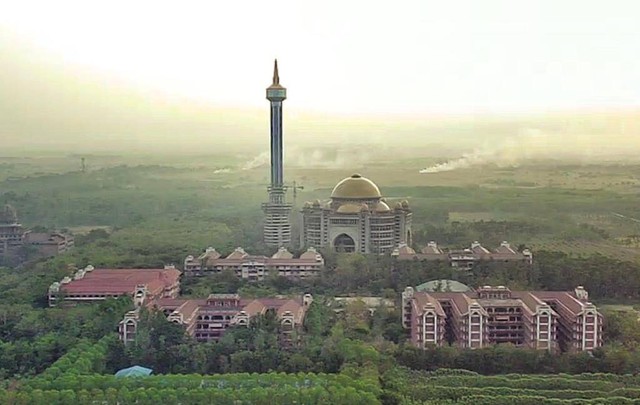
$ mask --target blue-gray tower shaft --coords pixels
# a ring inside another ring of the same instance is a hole
[[[267,90],[267,98],[271,103],[270,118],[271,126],[270,130],[271,152],[271,189],[283,188],[283,131],[282,106],[283,102],[286,98],[286,89],[280,85],[277,61],[275,61],[274,66],[273,83]]]
[[[275,101],[271,100],[271,159],[272,163],[271,168],[271,186],[274,187],[283,187],[283,160],[282,111],[282,101]]]
[[[262,206],[265,213],[264,234],[265,245],[280,247],[290,245],[291,239],[291,228],[289,218],[292,206],[286,203],[285,198],[286,189],[284,185],[283,172],[283,121],[282,104],[286,97],[286,89],[279,82],[278,64],[276,59],[274,66],[273,82],[266,90],[266,97],[270,102],[271,107],[270,112],[271,181],[268,189],[270,201]]]

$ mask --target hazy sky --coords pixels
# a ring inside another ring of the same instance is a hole
[[[569,0],[369,1],[338,0],[312,1],[64,1],[18,1],[4,2],[0,8],[0,34],[11,30],[13,40],[30,42],[43,49],[53,64],[108,77],[135,86],[226,107],[265,107],[264,89],[270,82],[273,57],[279,58],[282,82],[289,90],[287,109],[348,114],[396,114],[540,111],[564,109],[640,107],[640,1]]]

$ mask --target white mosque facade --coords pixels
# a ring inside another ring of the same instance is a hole
[[[329,201],[306,202],[302,210],[302,221],[300,237],[301,246],[332,249],[338,252],[352,252],[382,254],[389,253],[402,244],[411,245],[412,231],[411,232],[412,214],[407,201],[397,202],[391,208],[382,196],[378,187],[374,182],[358,174],[354,174],[338,183],[334,188]]]

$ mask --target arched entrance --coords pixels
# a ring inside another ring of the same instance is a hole
[[[346,234],[340,234],[335,238],[334,243],[334,247],[336,252],[341,253],[350,253],[355,252],[355,241],[351,237]]]

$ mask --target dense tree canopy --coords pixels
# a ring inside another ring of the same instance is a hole
[[[591,354],[552,354],[503,346],[471,351],[447,347],[418,350],[407,345],[399,311],[377,308],[372,315],[362,302],[352,303],[337,315],[325,299],[337,295],[376,295],[398,300],[402,289],[435,279],[453,279],[469,285],[506,285],[513,289],[569,290],[582,284],[596,303],[635,303],[640,299],[640,262],[632,249],[637,240],[637,225],[621,223],[617,228],[602,219],[612,211],[640,218],[636,194],[602,189],[560,189],[503,178],[494,187],[400,186],[385,188],[389,195],[410,196],[414,215],[414,248],[420,248],[433,239],[443,246],[466,247],[474,239],[491,248],[506,239],[519,248],[545,246],[534,250],[534,266],[480,262],[471,272],[452,268],[447,263],[411,261],[400,262],[388,256],[339,255],[325,250],[326,267],[318,278],[297,282],[273,276],[260,283],[247,283],[229,272],[210,277],[182,280],[183,295],[201,298],[213,292],[238,293],[245,297],[311,293],[316,297],[292,346],[279,345],[277,323],[268,316],[254,319],[248,328],[231,328],[219,343],[196,343],[160,314],[143,311],[137,340],[126,347],[115,336],[116,325],[132,304],[128,299],[109,300],[99,304],[48,309],[45,296],[48,285],[71,273],[74,266],[121,267],[157,267],[181,261],[210,245],[225,253],[240,245],[252,253],[271,254],[261,243],[259,226],[264,190],[240,174],[232,186],[219,178],[194,178],[192,169],[163,166],[121,166],[64,174],[27,174],[15,181],[4,181],[0,201],[18,207],[22,222],[36,229],[68,228],[76,232],[76,249],[58,257],[28,263],[19,268],[0,267],[0,374],[5,390],[0,390],[0,402],[7,403],[172,403],[235,403],[366,403],[407,404],[448,403],[562,403],[570,398],[580,398],[581,403],[605,403],[604,396],[616,397],[619,404],[640,398],[636,376],[602,374],[548,376],[544,373],[634,373],[640,367],[638,314],[633,310],[605,309],[606,346]],[[117,380],[109,374],[136,363],[166,374],[143,380]],[[330,190],[308,188],[306,198],[325,198]],[[514,372],[504,378],[493,375]],[[472,371],[441,371],[446,368]]]

